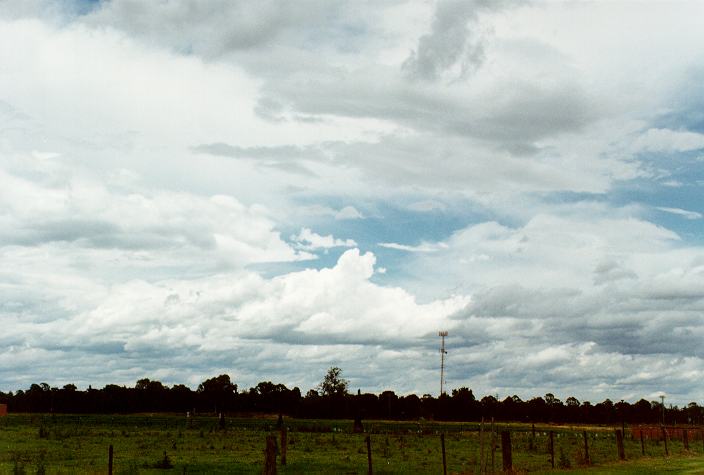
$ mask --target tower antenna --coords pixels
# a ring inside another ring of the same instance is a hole
[[[440,331],[437,335],[441,337],[441,346],[440,350],[441,356],[441,364],[440,387],[440,395],[444,394],[444,359],[447,352],[445,349],[445,337],[448,336],[448,331]]]

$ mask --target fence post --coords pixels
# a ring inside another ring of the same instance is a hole
[[[281,464],[285,466],[286,465],[287,443],[287,429],[285,425],[282,425],[281,428],[280,432],[281,444]]]
[[[685,450],[689,450],[689,444],[688,429],[685,427],[683,430],[683,442],[684,448]]]
[[[662,427],[662,431],[664,442],[665,455],[668,456],[669,456],[668,445],[668,438],[666,429],[663,425]]]
[[[620,429],[616,429],[615,431],[618,454],[620,460],[625,460],[625,454],[623,440],[623,434],[621,430]]]
[[[276,437],[273,435],[268,435],[266,438],[265,461],[264,470],[264,475],[276,475]]]
[[[550,460],[551,466],[554,470],[555,466],[554,447],[554,435],[553,431],[549,431],[549,446]]]
[[[445,446],[445,434],[441,432],[440,436],[441,440],[442,457],[443,471],[443,475],[447,475],[446,455]]]
[[[502,466],[504,472],[512,472],[512,452],[510,435],[510,431],[501,431],[502,455]]]
[[[113,445],[111,444],[109,445],[108,456],[108,475],[112,475],[113,473]]]
[[[640,433],[641,451],[643,456],[645,456],[645,447],[643,431],[641,428]]]
[[[584,443],[585,461],[586,465],[590,465],[591,464],[590,460],[588,444],[587,432],[584,429],[583,434]]]
[[[494,419],[492,416],[491,423],[491,471],[492,475],[494,473],[495,465],[496,438],[496,430],[494,424]]]
[[[484,440],[483,431],[484,419],[482,416],[480,424],[480,468],[479,473],[482,474],[485,472],[484,467]]]
[[[365,439],[367,448],[368,462],[368,475],[372,475],[373,474],[372,463],[372,459],[371,442],[370,437],[368,434]]]

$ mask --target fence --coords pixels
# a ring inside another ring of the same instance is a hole
[[[251,418],[246,419],[206,417],[158,416],[25,416],[11,415],[0,422],[0,442],[10,450],[0,453],[0,472],[13,471],[13,464],[25,465],[28,473],[39,455],[46,470],[68,473],[87,467],[108,467],[107,454],[117,474],[132,469],[173,467],[176,471],[258,473],[299,473],[310,471],[326,473],[488,473],[506,471],[544,471],[553,468],[571,468],[666,455],[704,454],[704,444],[688,444],[703,437],[700,428],[667,427],[665,438],[660,440],[653,427],[633,427],[624,435],[620,428],[592,427],[531,426],[526,424],[460,423],[365,421],[363,433],[354,433],[352,421],[286,420],[278,427],[274,419]],[[12,441],[37,439],[35,453],[23,452]],[[96,446],[94,453],[88,448]]]

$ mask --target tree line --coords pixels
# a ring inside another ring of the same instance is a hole
[[[500,400],[490,395],[477,399],[470,388],[463,387],[437,397],[429,395],[398,395],[391,391],[351,394],[339,368],[330,368],[319,385],[303,395],[298,387],[290,389],[283,385],[265,381],[242,392],[227,374],[207,379],[194,390],[182,384],[167,386],[158,381],[140,378],[133,387],[109,384],[101,389],[78,390],[72,383],[61,388],[51,387],[47,383],[32,384],[29,389],[0,394],[0,403],[7,404],[10,412],[59,413],[106,413],[179,412],[241,414],[280,414],[302,418],[351,418],[406,420],[475,421],[492,418],[498,421],[607,424],[687,424],[704,424],[704,408],[693,402],[682,408],[675,406],[665,407],[661,402],[642,399],[634,403],[607,400],[594,404],[569,397],[563,402],[550,393],[524,401],[516,395]]]

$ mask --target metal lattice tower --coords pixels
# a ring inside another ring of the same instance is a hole
[[[444,394],[444,359],[447,352],[445,349],[445,337],[448,336],[448,331],[440,331],[437,335],[441,337],[441,346],[440,350],[441,356],[441,364],[440,387],[440,395]]]

